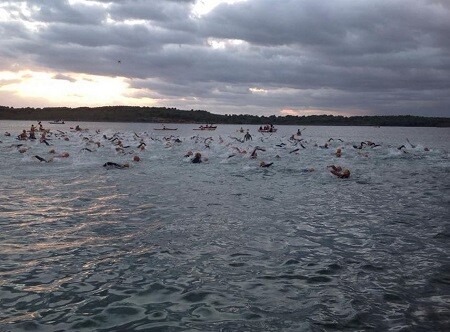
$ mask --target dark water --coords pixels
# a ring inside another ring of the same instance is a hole
[[[182,142],[164,141],[163,136],[173,134],[152,131],[157,125],[120,124],[81,124],[92,129],[82,134],[68,132],[69,142],[56,135],[50,136],[52,146],[26,141],[26,153],[19,153],[15,138],[2,136],[5,131],[19,133],[25,122],[2,122],[0,143],[0,330],[83,331],[184,331],[332,331],[337,330],[446,331],[450,325],[450,198],[449,130],[433,128],[382,128],[308,127],[303,133],[305,149],[289,153],[298,146],[288,140],[297,127],[281,127],[275,135],[261,135],[251,126],[252,141],[243,143],[236,141],[244,135],[235,131],[241,126],[221,126],[214,132],[200,133],[192,131],[193,126],[183,125],[176,133]],[[339,179],[327,172],[326,165],[339,164],[352,170],[350,179]],[[57,158],[51,163],[40,163],[33,155],[51,158],[50,148],[71,153],[69,158]],[[187,150],[200,151],[210,161],[196,165],[183,157]],[[111,137],[116,130],[127,148],[120,154],[104,135]],[[237,148],[251,152],[256,145],[262,148],[256,160],[250,159],[248,153],[228,158]],[[107,170],[102,167],[105,161],[130,162],[130,168]],[[379,143],[381,147],[356,149],[351,146],[365,140]],[[139,151],[135,131],[147,145],[145,151]],[[269,168],[259,168],[260,160],[275,163]],[[344,152],[340,159],[333,154],[338,146]],[[329,149],[319,148],[332,136]],[[142,157],[140,163],[131,163],[133,155]],[[52,128],[67,132],[69,125]],[[99,148],[87,139],[102,142]],[[406,144],[405,153],[396,148]],[[306,168],[314,168],[315,172],[302,172]]]

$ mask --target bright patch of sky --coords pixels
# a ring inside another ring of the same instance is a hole
[[[20,97],[41,98],[44,96],[51,104],[63,105],[67,104],[78,105],[82,104],[99,106],[108,105],[112,103],[132,105],[153,105],[154,101],[149,98],[134,99],[126,97],[131,90],[125,78],[119,77],[111,77],[71,73],[57,74],[45,72],[29,71],[10,72],[9,71],[0,72],[0,92],[11,92]]]
[[[198,0],[194,6],[192,12],[193,15],[199,17],[204,15],[208,13],[212,10],[219,5],[223,3],[232,4],[239,2],[247,1],[245,0]]]

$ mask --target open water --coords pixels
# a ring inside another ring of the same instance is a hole
[[[442,128],[309,127],[302,131],[303,145],[288,139],[301,127],[281,126],[276,134],[259,134],[256,126],[242,126],[252,134],[253,141],[240,142],[244,134],[236,131],[241,127],[220,125],[215,132],[193,131],[194,125],[166,125],[180,128],[173,132],[154,131],[160,124],[79,123],[87,132],[70,132],[76,123],[60,125],[43,124],[52,130],[48,146],[38,141],[19,141],[14,138],[32,122],[2,121],[0,126],[0,331],[7,331],[197,331],[332,331],[336,330],[445,331],[450,327],[450,129]],[[329,173],[326,165],[337,164],[352,170],[350,178],[341,180]],[[194,165],[184,156],[189,150],[202,153],[209,161]],[[51,159],[50,149],[69,152],[69,158],[56,158],[50,163],[40,162],[34,156]],[[128,169],[105,169],[102,165],[108,161],[131,164]],[[368,140],[381,146],[356,149],[352,146]],[[111,141],[118,136],[126,148],[119,153]],[[262,148],[256,160],[248,157],[255,146]],[[274,162],[270,168],[259,168],[259,161]],[[336,158],[336,148],[342,148],[342,158]],[[143,152],[137,148],[141,141],[147,145]],[[331,138],[329,149],[320,148]],[[135,154],[141,158],[140,162],[131,161]]]

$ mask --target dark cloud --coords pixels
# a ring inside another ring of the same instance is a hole
[[[450,6],[448,1],[430,0],[330,1],[302,0],[249,0],[232,4],[221,4],[204,16],[196,17],[192,12],[196,1],[148,0],[82,1],[5,1],[0,7],[10,13],[10,20],[0,22],[0,57],[2,70],[10,69],[13,64],[43,68],[57,72],[89,73],[98,75],[127,77],[134,90],[132,98],[156,98],[164,106],[206,109],[215,112],[243,112],[272,114],[284,109],[323,109],[332,112],[355,112],[379,114],[416,114],[450,116]]]

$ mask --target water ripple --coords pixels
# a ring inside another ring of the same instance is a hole
[[[228,157],[234,150],[226,132],[216,134],[209,150],[186,131],[181,143],[168,149],[163,137],[131,129],[119,134],[123,141],[133,147],[129,154],[118,154],[101,135],[115,133],[99,123],[102,134],[86,134],[103,144],[92,153],[79,153],[86,140],[72,132],[70,142],[60,141],[56,147],[69,151],[73,158],[46,164],[33,159],[34,154],[50,157],[43,144],[26,142],[31,153],[18,154],[13,145],[17,141],[5,139],[0,146],[0,159],[5,170],[1,175],[0,210],[0,330],[61,330],[156,331],[213,330],[278,331],[366,330],[443,330],[450,323],[449,310],[450,263],[448,259],[450,230],[449,219],[450,190],[448,148],[439,140],[430,152],[415,147],[404,153],[391,147],[407,136],[403,131],[374,133],[375,137],[365,137],[369,128],[349,130],[329,128],[348,142],[341,145],[345,154],[339,160],[329,151],[313,146],[328,137],[329,131],[310,128],[308,148],[296,155],[275,145],[288,140],[288,134],[259,139],[257,144],[266,148],[258,157],[275,163],[270,169],[260,170],[259,161],[240,156]],[[328,174],[326,165],[339,162],[352,168],[352,176],[344,181]],[[131,155],[138,153],[143,160],[126,170],[105,170],[102,166],[105,161],[130,162]],[[351,144],[365,139],[378,139],[383,147],[361,156]],[[194,165],[182,159],[187,150],[198,150],[210,159],[209,163]],[[136,149],[135,131],[146,141],[147,149],[141,152]],[[433,128],[423,136],[427,144],[433,143]],[[238,146],[250,151],[257,143],[249,142]],[[224,144],[219,143],[218,134],[224,138]],[[312,172],[301,171],[311,167],[316,169]]]

